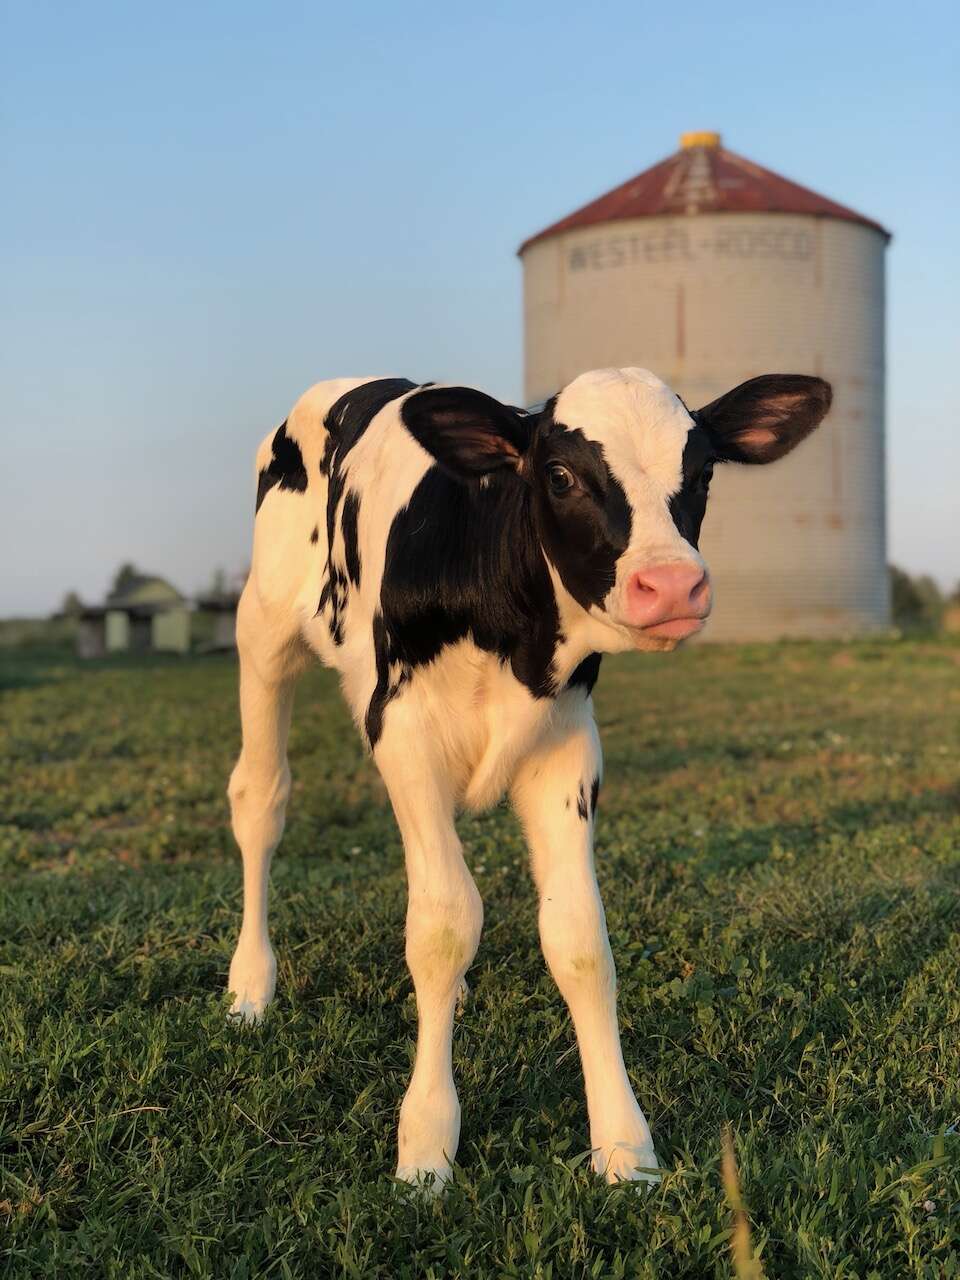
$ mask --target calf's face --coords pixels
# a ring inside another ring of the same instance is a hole
[[[703,408],[691,412],[663,382],[645,369],[602,369],[579,376],[536,413],[517,410],[469,388],[428,388],[404,401],[403,422],[444,467],[462,477],[484,478],[502,470],[512,470],[530,490],[535,523],[543,550],[569,597],[610,632],[610,648],[668,649],[703,627],[711,607],[710,575],[697,547],[713,469],[716,463],[765,464],[785,455],[820,423],[830,406],[831,389],[822,379],[798,375],[770,375],[749,380]]]

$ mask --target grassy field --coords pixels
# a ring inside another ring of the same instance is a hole
[[[960,1277],[960,906],[960,646],[903,642],[710,649],[606,662],[596,698],[608,765],[598,830],[598,866],[620,978],[625,1055],[667,1174],[651,1195],[602,1185],[586,1172],[587,1127],[573,1034],[537,951],[534,903],[517,826],[506,808],[460,825],[486,908],[486,926],[454,1047],[464,1118],[457,1184],[441,1199],[427,1202],[391,1182],[397,1112],[411,1060],[416,1013],[403,960],[404,887],[399,842],[378,778],[360,748],[330,674],[317,669],[302,682],[292,743],[294,798],[273,881],[279,1000],[262,1028],[228,1026],[222,990],[239,916],[240,863],[227,832],[224,786],[238,747],[234,662],[223,658],[111,662],[82,669],[61,655],[2,656],[0,738],[0,1272],[3,1276],[220,1277],[705,1277],[733,1275],[731,1212],[720,1170],[724,1126],[729,1124],[755,1251],[767,1277]]]

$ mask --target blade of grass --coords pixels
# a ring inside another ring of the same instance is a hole
[[[722,1176],[725,1193],[734,1221],[730,1244],[733,1266],[738,1280],[764,1280],[764,1273],[759,1260],[754,1255],[748,1218],[741,1194],[739,1176],[731,1131],[729,1125],[724,1127],[722,1143]]]

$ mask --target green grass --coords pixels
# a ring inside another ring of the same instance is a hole
[[[668,1173],[651,1195],[602,1185],[586,1171],[587,1124],[572,1032],[537,950],[534,903],[518,828],[506,808],[460,824],[486,908],[486,926],[454,1048],[465,1119],[456,1186],[431,1203],[392,1184],[397,1110],[411,1062],[416,1013],[403,960],[404,887],[399,842],[379,779],[362,752],[329,672],[313,671],[301,684],[291,750],[295,785],[286,837],[275,864],[273,920],[279,963],[278,1001],[262,1028],[227,1026],[222,988],[239,919],[239,863],[227,831],[224,786],[238,746],[234,662],[222,658],[113,662],[85,668],[58,654],[2,655],[0,738],[0,1272],[3,1276],[422,1277],[704,1277],[733,1275],[731,1212],[720,1171],[724,1126],[729,1124],[754,1248],[768,1277],[960,1277],[960,1001],[960,646],[906,642],[700,649],[605,663],[596,700],[608,764],[598,831],[598,866],[619,973],[625,1057]]]

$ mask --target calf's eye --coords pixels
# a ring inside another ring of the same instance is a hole
[[[574,486],[575,482],[572,473],[563,465],[555,463],[549,465],[547,472],[548,482],[553,493],[558,495],[568,493]]]

